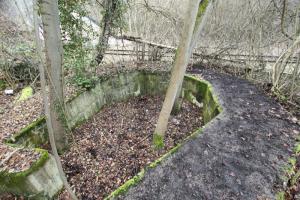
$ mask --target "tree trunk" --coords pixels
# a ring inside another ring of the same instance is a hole
[[[169,117],[176,97],[176,94],[183,80],[186,69],[190,55],[190,48],[193,34],[196,20],[197,16],[198,7],[200,0],[190,0],[186,16],[180,43],[178,49],[178,53],[176,57],[174,67],[173,67],[170,81],[169,85],[163,105],[162,109],[159,116],[158,123],[155,130],[153,138],[153,143],[156,148],[162,148],[164,144],[163,141],[164,135],[166,131]]]
[[[195,48],[197,41],[198,40],[207,20],[207,16],[210,12],[212,8],[212,2],[209,0],[204,0],[200,2],[198,10],[197,17],[195,25],[193,34],[192,39],[191,45],[189,51],[189,57],[191,57],[194,48]],[[183,96],[184,96],[182,89],[182,81],[176,94],[176,98],[171,113],[175,115],[180,111],[183,100]]]
[[[38,65],[40,74],[41,87],[43,95],[44,104],[44,108],[46,117],[46,121],[52,152],[54,156],[60,176],[66,189],[69,193],[71,197],[73,200],[77,200],[77,198],[67,181],[67,179],[63,170],[59,155],[58,154],[56,145],[55,140],[53,125],[51,118],[51,114],[50,109],[49,102],[46,90],[46,80],[44,67],[43,65],[44,61],[44,57],[42,51],[42,46],[41,41],[39,35],[39,29],[38,16],[37,12],[38,10],[38,6],[36,0],[34,0],[33,3],[33,18],[35,31],[35,35],[36,49],[39,60],[40,61]]]
[[[46,75],[49,82],[50,102],[50,115],[53,126],[53,130],[58,151],[63,152],[67,146],[67,136],[66,138],[64,123],[65,123],[64,112],[64,100],[63,87],[64,83],[62,63],[62,55],[63,51],[61,39],[60,26],[58,6],[57,0],[43,0],[40,5],[42,21],[43,23],[45,45],[46,57]]]
[[[118,2],[118,0],[105,0],[104,3],[105,15],[104,13],[103,20],[103,25],[102,32],[100,35],[99,42],[97,46],[97,54],[95,60],[97,64],[100,64],[102,61],[104,57],[104,54],[106,50],[108,47],[109,37],[111,36],[112,30],[113,17],[114,17],[117,8]]]
[[[47,94],[46,89],[46,82],[45,71],[42,63],[44,63],[44,57],[42,52],[42,48],[41,41],[39,35],[39,27],[37,9],[38,11],[38,6],[36,0],[34,0],[33,3],[34,10],[33,13],[35,32],[35,37],[37,53],[38,56],[40,61],[39,66],[40,77],[43,96],[47,127],[49,135],[50,142],[52,150],[58,169],[61,178],[67,191],[68,191],[70,195],[73,200],[77,200],[77,198],[67,181],[67,179],[63,170],[59,155],[58,154],[56,145],[55,140],[53,125],[49,103],[50,96],[50,94],[48,98]]]

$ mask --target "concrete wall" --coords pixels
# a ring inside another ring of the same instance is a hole
[[[108,105],[114,102],[120,102],[132,97],[148,94],[149,95],[163,95],[166,91],[170,75],[167,73],[157,73],[135,72],[130,72],[126,73],[123,73],[113,76],[108,79],[100,81],[94,88],[81,94],[67,104],[66,108],[67,112],[67,120],[70,127],[74,127],[77,124],[82,122],[86,120],[101,109],[104,105]]]

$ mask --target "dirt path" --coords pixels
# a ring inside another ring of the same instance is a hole
[[[224,111],[210,123],[206,127],[201,135],[185,144],[181,149],[156,168],[147,172],[142,182],[135,187],[130,189],[128,193],[119,199],[165,199],[239,199],[248,200],[259,199],[275,199],[276,192],[284,186],[280,178],[284,175],[282,168],[287,162],[288,157],[292,154],[295,138],[300,128],[297,124],[292,122],[291,117],[278,103],[266,96],[253,85],[247,81],[232,76],[219,74],[208,70],[194,69],[193,73],[199,74],[212,84]]]

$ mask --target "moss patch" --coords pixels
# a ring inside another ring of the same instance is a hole
[[[120,195],[125,193],[132,187],[139,183],[143,178],[145,174],[145,170],[143,168],[141,172],[140,172],[135,176],[131,179],[127,181],[121,186],[113,192],[107,197],[106,196],[105,200],[113,199]]]
[[[20,102],[20,101],[24,101],[31,97],[33,94],[33,88],[29,86],[25,87],[25,88],[21,90],[21,95],[17,101]]]
[[[48,137],[45,128],[45,124],[46,122],[45,117],[41,117],[24,128],[19,132],[15,134],[10,138],[5,141],[5,143],[12,144],[21,144],[24,146],[29,146],[38,147],[43,144],[48,140]]]
[[[164,147],[163,135],[162,137],[162,135],[158,133],[154,133],[153,138],[153,144],[155,149],[160,149]]]

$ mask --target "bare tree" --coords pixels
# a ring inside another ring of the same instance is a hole
[[[191,44],[196,22],[198,9],[200,3],[200,8],[204,7],[204,11],[209,0],[199,1],[201,0],[194,1],[190,0],[185,20],[183,31],[181,36],[181,40],[178,49],[178,53],[176,57],[174,67],[173,67],[170,81],[169,85],[163,105],[154,134],[153,139],[154,144],[157,148],[161,148],[163,145],[163,141],[164,135],[167,129],[168,121],[176,96],[178,90],[179,90],[182,83],[188,62],[190,57],[191,49],[192,44]]]
[[[99,64],[100,64],[104,58],[104,54],[107,48],[108,48],[108,44],[109,38],[112,34],[113,29],[114,29],[116,18],[119,18],[118,13],[121,5],[120,0],[104,0],[103,4],[104,10],[104,15],[102,21],[103,26],[101,30],[102,31],[99,38],[99,42],[97,46],[97,55],[95,59],[98,65]]]
[[[209,13],[211,12],[212,8],[212,1],[202,1],[199,6],[198,10],[197,17],[193,33],[191,45],[189,49],[189,57],[190,57],[197,43],[198,42],[199,42],[200,35],[203,31],[207,20],[208,14]],[[181,81],[179,89],[177,91],[176,98],[172,109],[172,113],[175,114],[180,110],[183,98],[181,97],[182,83]]]

